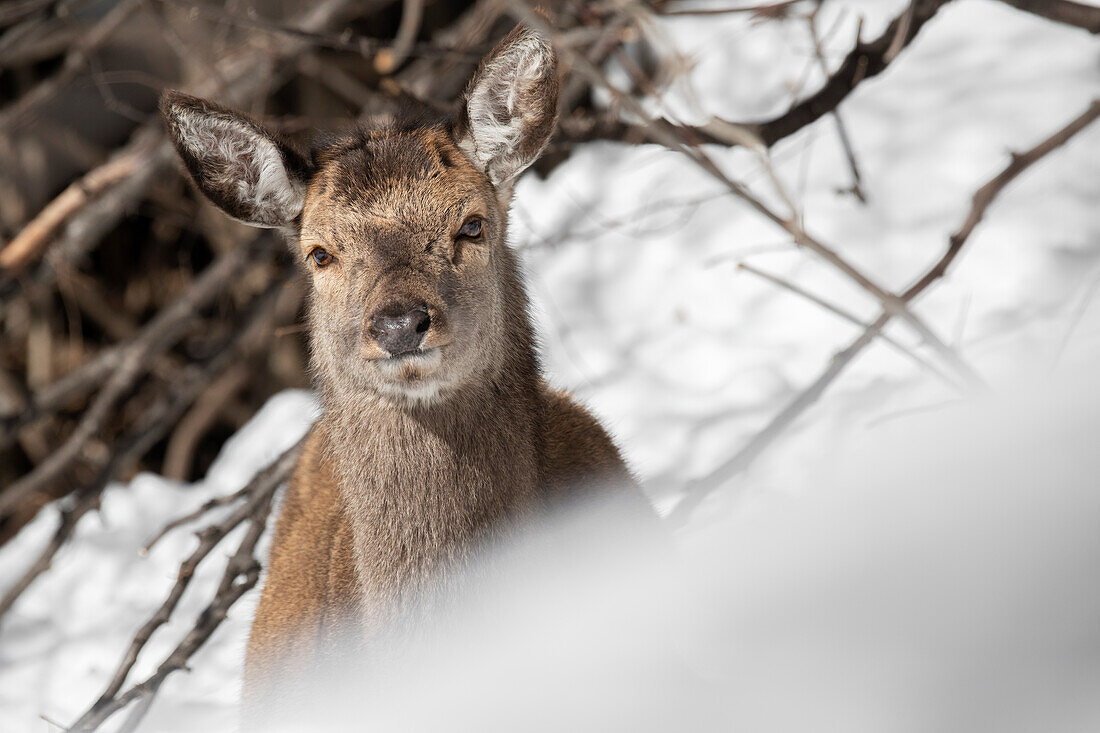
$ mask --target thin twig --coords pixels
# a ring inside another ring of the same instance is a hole
[[[782,0],[784,1],[750,6],[724,7],[672,8],[659,10],[658,14],[664,16],[700,16],[749,13],[763,17],[775,17],[780,16],[802,0]]]
[[[683,522],[708,494],[742,471],[768,447],[803,413],[818,400],[825,390],[854,358],[877,337],[891,317],[884,313],[866,328],[851,344],[835,354],[822,374],[783,409],[760,431],[732,456],[703,477],[689,482],[684,486],[684,497],[668,515],[667,519],[675,523]]]
[[[238,491],[230,494],[214,497],[205,502],[197,509],[192,512],[174,519],[163,527],[142,547],[140,554],[145,555],[166,535],[179,527],[192,522],[219,507],[234,503],[245,497],[251,491],[248,485]]]
[[[1100,99],[1097,99],[1079,116],[1035,147],[1023,153],[1012,153],[1010,163],[1004,170],[973,194],[971,209],[961,227],[951,235],[947,252],[936,265],[901,296],[907,302],[914,298],[936,279],[942,277],[957,255],[963,244],[983,218],[988,208],[1003,189],[1019,175],[1036,162],[1065,143],[1100,116]]]
[[[738,264],[738,268],[755,275],[803,298],[846,321],[863,329],[867,329],[870,325],[859,318],[790,281],[759,269],[743,262]],[[935,375],[953,388],[958,388],[959,384],[936,366],[925,359],[910,348],[885,333],[878,333],[879,338],[922,368]]]
[[[737,122],[715,118],[710,124],[692,126],[661,120],[656,123],[693,144],[705,143],[727,145],[741,145],[741,139],[731,139],[721,133],[724,128],[733,127],[747,130],[767,148],[801,130],[833,111],[863,82],[883,72],[891,64],[885,56],[898,37],[902,23],[908,23],[908,30],[900,35],[906,48],[923,28],[949,0],[917,0],[908,21],[909,9],[894,19],[880,36],[869,42],[858,41],[841,64],[827,79],[820,89],[782,114],[769,120]],[[575,140],[606,139],[625,141],[648,140],[646,126],[615,119],[602,121],[588,126],[577,126],[571,137]]]
[[[917,0],[913,0],[909,4],[907,8],[900,17],[900,23],[897,28],[893,40],[887,48],[883,56],[883,61],[888,64],[893,61],[900,52],[905,46],[914,14],[917,8]]]
[[[862,187],[862,176],[854,152],[854,148],[846,125],[838,107],[831,112],[836,124],[837,134],[847,159],[853,180],[850,191],[861,203],[866,203],[867,199]],[[828,78],[829,72],[822,45],[822,41],[817,26],[817,9],[807,17],[807,21],[814,49],[814,55],[823,74]],[[901,48],[900,44],[908,33],[907,24],[900,28],[897,37],[899,45],[892,55],[888,53],[886,59],[888,63]],[[916,7],[915,3],[909,6],[911,12]]]

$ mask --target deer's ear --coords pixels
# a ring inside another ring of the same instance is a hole
[[[546,40],[528,28],[519,25],[482,62],[470,83],[463,98],[463,107],[456,130],[456,141],[465,154],[497,185],[508,183],[537,159],[550,139],[557,118],[558,92],[557,60],[552,48]]]
[[[196,185],[210,200],[233,218],[254,226],[276,228],[290,226],[302,210],[309,166],[305,158],[253,120],[242,114],[213,103],[174,91],[168,91],[161,97],[160,108],[175,147]]]

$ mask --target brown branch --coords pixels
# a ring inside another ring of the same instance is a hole
[[[742,471],[758,456],[796,419],[818,400],[825,390],[854,358],[874,340],[895,314],[885,310],[857,339],[835,355],[824,372],[791,402],[740,450],[705,476],[686,484],[683,500],[667,515],[673,522],[683,522],[709,493]],[[1014,154],[1009,165],[974,195],[970,212],[960,229],[950,236],[947,250],[931,268],[899,297],[905,302],[910,303],[937,281],[943,277],[994,199],[1007,185],[1035,162],[1063,145],[1100,115],[1100,100],[1094,100],[1087,110],[1055,133],[1025,153]]]
[[[782,115],[771,120],[746,125],[769,147],[835,110],[845,98],[863,82],[883,72],[890,65],[886,56],[899,35],[903,39],[902,46],[908,46],[924,26],[949,0],[913,0],[912,5],[895,18],[878,38],[867,43],[859,41],[840,66],[829,78],[820,90]],[[904,25],[906,30],[899,33]]]
[[[883,72],[892,60],[891,51],[896,57],[899,40],[902,49],[912,42],[926,23],[950,0],[912,0],[911,5],[891,22],[884,32],[874,40],[865,42],[859,40],[834,73],[828,77],[822,88],[784,113],[770,120],[739,122],[716,119],[710,124],[696,126],[676,124],[661,119],[656,123],[692,144],[742,145],[742,140],[725,134],[725,130],[731,127],[747,130],[769,148],[832,112],[863,82]],[[646,126],[614,120],[600,122],[587,126],[575,126],[570,138],[577,141],[596,139],[611,139],[637,142],[648,139]]]
[[[261,566],[254,555],[256,545],[263,533],[272,507],[274,492],[273,486],[256,504],[248,520],[249,527],[236,552],[229,560],[216,593],[209,605],[200,613],[194,626],[151,676],[121,694],[98,702],[69,728],[70,733],[82,733],[95,730],[112,715],[135,701],[140,701],[155,695],[165,680],[173,672],[184,668],[192,655],[203,646],[225,619],[230,608],[258,582]]]
[[[456,93],[462,89],[479,60],[481,50],[487,50],[493,26],[503,13],[504,9],[500,0],[478,0],[453,23],[433,36],[433,41],[444,47],[467,52],[467,56],[455,55],[449,65],[440,65],[427,58],[419,59],[410,63],[396,75],[402,89],[416,99],[427,100],[443,100],[449,105]]]
[[[147,155],[140,160],[133,173],[106,190],[97,198],[89,199],[61,229],[52,245],[47,242],[48,254],[44,260],[37,262],[32,271],[11,273],[0,270],[0,300],[5,301],[22,292],[45,290],[56,281],[57,271],[50,259],[55,259],[63,263],[75,263],[99,243],[149,190],[151,184],[169,168],[175,157],[170,143],[163,137],[159,123],[138,128],[127,145],[116,155],[123,156],[134,149],[153,142]],[[85,178],[95,175],[94,169]]]
[[[155,442],[156,426],[172,419],[175,406],[182,411],[183,396],[179,396],[173,404],[164,398],[146,412],[139,427],[129,432],[122,442],[123,446],[99,473],[92,484],[79,491],[70,506],[61,510],[61,521],[50,540],[36,559],[13,586],[8,589],[0,600],[0,621],[27,588],[43,573],[49,569],[56,554],[71,536],[78,522],[85,514],[98,506],[100,496],[113,475],[124,465],[136,459],[150,449]]]
[[[752,6],[725,7],[713,8],[704,7],[698,8],[672,8],[659,10],[658,14],[664,16],[700,16],[730,14],[750,13],[760,17],[783,17],[789,9],[802,0],[781,0],[783,1]]]
[[[862,176],[855,156],[854,149],[847,127],[839,109],[834,109],[832,113],[837,129],[837,135],[846,156],[852,175],[853,183],[849,190],[862,204],[867,202],[866,195],[862,188]],[[817,15],[820,5],[808,17],[807,22],[813,45],[815,58],[822,73],[828,77],[829,72],[822,45],[822,41],[817,26]],[[895,42],[896,50],[891,47],[892,55],[889,50],[886,56],[887,60],[891,59],[901,48],[908,33],[908,22],[899,27]],[[916,5],[909,5],[909,12],[914,9]]]
[[[78,459],[85,444],[100,431],[115,405],[151,364],[151,359],[162,353],[176,342],[193,322],[201,308],[224,291],[227,285],[249,265],[257,251],[262,251],[262,247],[254,243],[230,251],[210,266],[186,292],[149,322],[135,338],[79,371],[97,375],[109,373],[107,381],[84,413],[74,431],[58,449],[29,473],[0,492],[0,515],[10,512],[17,503],[57,479]],[[32,414],[32,409],[29,405],[22,415]],[[265,237],[254,241],[263,242]]]
[[[138,130],[127,145],[116,154],[116,158],[135,154],[134,174],[119,181],[114,189],[109,189],[104,196],[120,188],[124,194],[108,199],[110,205],[95,208],[85,217],[77,218],[88,210],[84,209],[75,215],[66,232],[73,232],[73,241],[65,251],[67,256],[82,253],[111,229],[131,206],[147,192],[149,183],[169,169],[174,161],[171,148],[165,137],[161,123],[157,121]],[[274,45],[272,51],[253,52],[242,57],[231,55],[218,64],[219,74],[192,86],[189,91],[200,97],[218,97],[230,104],[240,104],[265,87],[269,79],[271,64],[288,61],[310,48],[309,41],[292,39],[286,43]],[[327,0],[312,5],[289,26],[308,34],[319,31],[341,16],[354,0]],[[42,280],[52,282],[52,276],[48,271],[40,274]],[[86,181],[99,174],[94,169],[81,179]],[[388,0],[371,0],[374,7],[388,4]],[[91,204],[95,199],[85,198],[82,203]],[[10,281],[5,288],[10,293],[13,289]],[[229,87],[223,87],[224,80],[229,80]],[[25,265],[27,260],[20,258],[20,264]],[[7,271],[9,281],[14,280]]]
[[[982,221],[987,210],[1002,190],[1024,171],[1052,151],[1060,147],[1100,116],[1100,99],[1093,101],[1083,113],[1038,145],[1023,153],[1012,153],[1009,165],[999,174],[978,190],[972,198],[972,205],[967,217],[958,230],[951,235],[948,248],[941,260],[901,296],[908,302],[915,298],[933,282],[943,276],[976,226]]]
[[[70,506],[62,508],[60,514],[60,522],[47,544],[23,574],[0,598],[0,624],[5,615],[28,587],[43,573],[49,569],[56,554],[69,538],[81,517],[95,506],[98,499],[98,491],[80,493]]]
[[[275,490],[289,478],[305,437],[255,475],[241,490],[225,497],[226,501],[246,496],[249,500],[223,520],[207,527],[197,533],[199,545],[180,565],[175,582],[162,604],[136,633],[107,687],[92,707],[72,726],[72,730],[93,729],[128,703],[119,701],[119,693],[140,653],[155,631],[168,621],[189,585],[198,566],[222,541],[229,533],[246,520],[252,523],[250,533],[262,528]],[[154,694],[160,682],[148,686],[147,696]],[[214,600],[219,601],[225,592],[225,580]],[[168,525],[164,532],[182,523],[178,520]],[[231,558],[227,573],[233,568],[235,562]],[[254,543],[247,548],[250,558]],[[166,669],[164,676],[173,670]]]
[[[876,338],[891,317],[884,313],[866,328],[850,345],[834,355],[825,371],[793,400],[733,456],[725,461],[702,478],[688,482],[684,489],[684,497],[665,518],[675,523],[682,523],[710,492],[742,471],[768,447],[803,413],[821,397],[825,390],[858,354]]]
[[[301,28],[253,15],[244,15],[233,13],[220,6],[188,0],[159,0],[186,9],[199,15],[236,26],[282,36],[305,43],[311,46],[356,53],[369,60],[387,49],[388,40],[347,33],[331,34]],[[421,18],[415,13],[409,16],[409,22],[416,24],[404,29],[404,34],[412,34],[408,39],[401,35],[405,20],[403,15],[397,38],[405,45],[403,58],[412,55],[427,58],[445,58],[458,57],[471,59],[476,62],[481,56],[467,49],[454,49],[434,43],[419,43],[414,40],[419,28]],[[422,5],[423,0],[414,0]]]
[[[198,519],[216,508],[234,503],[245,497],[250,491],[250,485],[247,485],[240,490],[234,493],[215,497],[205,502],[197,509],[190,513],[181,516],[171,521],[159,530],[141,549],[141,554],[145,555],[165,536],[175,529]]]
[[[81,29],[70,21],[60,19],[56,12],[49,17],[36,15],[13,25],[0,34],[0,67],[8,67],[29,65],[64,54],[80,37]],[[60,7],[61,1],[55,4]]]
[[[21,269],[31,260],[38,257],[50,242],[55,231],[76,212],[84,207],[106,189],[124,179],[133,175],[145,164],[155,142],[149,134],[140,137],[140,144],[123,149],[104,163],[70,185],[60,194],[45,206],[0,252],[0,268],[10,271]]]
[[[210,384],[188,412],[182,418],[174,430],[166,448],[162,471],[164,478],[176,480],[187,480],[196,447],[231,398],[243,388],[253,376],[253,372],[246,363],[237,363]]]
[[[1002,0],[1000,1],[1022,11],[1036,15],[1052,21],[1082,28],[1092,34],[1100,33],[1100,8],[1068,0]]]
[[[0,8],[0,28],[6,27],[22,21],[31,16],[42,12],[59,2],[59,0],[10,0],[7,4]]]

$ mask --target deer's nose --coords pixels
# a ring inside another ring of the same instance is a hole
[[[370,332],[376,342],[392,356],[397,356],[413,352],[419,349],[420,343],[430,327],[431,320],[428,308],[422,304],[414,304],[392,303],[382,308],[371,317]]]

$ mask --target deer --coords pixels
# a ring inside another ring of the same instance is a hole
[[[509,534],[586,487],[619,486],[646,501],[611,437],[594,415],[567,393],[551,388],[542,374],[520,264],[507,239],[510,206],[516,178],[541,156],[556,126],[559,84],[557,57],[546,38],[521,24],[481,61],[453,113],[435,119],[416,116],[330,138],[307,154],[248,115],[175,91],[164,92],[160,107],[173,144],[196,189],[229,216],[252,226],[282,230],[307,279],[310,363],[322,410],[304,443],[277,518],[268,569],[245,653],[243,712],[260,729],[271,704],[294,690],[294,673],[323,663],[325,649],[349,622],[366,639],[412,608],[422,591],[445,584],[484,539]]]

